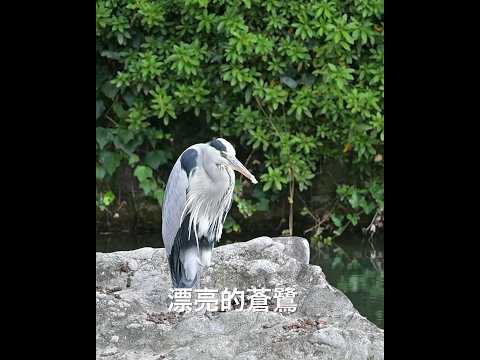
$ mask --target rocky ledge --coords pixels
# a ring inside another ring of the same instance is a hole
[[[270,289],[292,287],[298,292],[295,300],[297,311],[290,313],[269,311],[265,312],[238,311],[177,313],[168,311],[171,282],[164,249],[143,248],[133,251],[96,254],[96,359],[141,359],[145,360],[176,359],[234,359],[238,360],[283,359],[348,359],[357,360],[384,359],[384,331],[359,314],[347,297],[328,283],[320,267],[309,264],[309,245],[305,239],[296,237],[273,238],[262,237],[246,242],[218,247],[214,250],[212,266],[205,271],[202,277],[201,287],[211,289],[237,288],[243,290],[253,287]]]

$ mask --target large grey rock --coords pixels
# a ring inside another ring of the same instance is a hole
[[[294,258],[304,264],[308,265],[310,260],[310,249],[308,241],[306,239],[299,237],[278,237],[276,238],[272,238],[273,241],[283,244],[285,248],[285,253],[286,255]]]
[[[170,277],[164,249],[145,248],[134,251],[96,254],[96,337],[97,359],[197,359],[231,359],[246,360],[269,359],[336,359],[367,360],[384,358],[384,332],[358,313],[346,296],[327,282],[320,266],[308,265],[309,253],[308,241],[301,238],[274,238],[262,237],[246,242],[223,246],[215,249],[212,266],[206,270],[202,276],[201,287],[212,289],[237,288],[244,291],[252,286],[271,288],[292,286],[299,292],[294,302],[298,304],[297,312],[291,313],[235,311],[179,314],[168,312]]]

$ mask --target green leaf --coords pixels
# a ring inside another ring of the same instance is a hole
[[[250,103],[252,94],[252,88],[250,87],[249,86],[245,92],[245,103]]]
[[[120,103],[116,102],[113,103],[112,108],[114,112],[119,119],[125,119],[128,115],[128,113],[123,107]]]
[[[336,33],[334,36],[334,41],[337,45],[338,44],[341,38],[341,34],[340,33]]]
[[[356,226],[357,224],[359,219],[358,215],[349,213],[348,215],[347,213],[347,218],[352,224],[352,225]]]
[[[140,165],[142,166],[137,166],[134,172],[134,175],[141,183],[146,182],[144,181],[153,177],[153,173],[152,169],[146,166],[144,166]]]
[[[141,183],[140,181],[140,186],[146,195],[151,195],[151,193],[155,190],[156,186],[155,180],[148,178],[146,179],[144,179]]]
[[[209,0],[197,0],[199,5],[201,6],[199,7],[207,8],[208,6]]]
[[[103,200],[103,204],[108,207],[109,206],[115,201],[115,194],[111,191],[107,191],[109,192],[105,193],[102,200]]]
[[[161,150],[155,150],[157,151],[152,151],[147,154],[145,158],[145,163],[154,169],[158,169],[160,165],[165,165],[168,161],[165,151]]]
[[[116,133],[117,137],[121,142],[124,145],[128,144],[131,141],[135,139],[135,133],[132,132],[127,129],[122,129],[120,128],[116,130]]]
[[[96,165],[96,179],[101,180],[103,180],[106,174],[106,172],[104,168],[98,165]]]
[[[109,175],[113,175],[119,166],[121,162],[122,157],[119,153],[115,153],[110,151],[105,151],[100,154],[100,161],[104,166],[105,169]]]
[[[333,222],[336,227],[341,227],[343,224],[343,216],[339,216],[335,214],[331,214],[331,216],[330,216]]]
[[[351,35],[347,32],[346,31],[342,31],[342,34],[345,39],[348,43],[353,44],[354,44],[354,40]]]
[[[280,181],[279,180],[275,180],[274,183],[275,183],[275,187],[279,192],[282,188],[282,185]]]
[[[130,166],[133,165],[134,165],[140,161],[140,159],[138,155],[134,154],[132,154],[131,156],[130,154],[129,160],[128,162]]]
[[[116,95],[117,94],[119,89],[115,86],[110,83],[111,82],[107,82],[102,86],[102,90],[101,88],[103,94],[110,99],[113,99]]]
[[[154,195],[154,196],[160,205],[161,204],[163,203],[164,195],[164,190],[159,188],[160,189],[155,190]]]
[[[354,191],[349,201],[353,209],[357,209],[359,206],[360,199],[359,195],[357,191]]]
[[[98,144],[100,149],[102,150],[111,140],[111,134],[109,130],[105,128],[99,127],[97,127],[96,130],[96,141]]]

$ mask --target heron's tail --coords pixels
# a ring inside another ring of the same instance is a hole
[[[168,260],[169,260],[170,270],[172,285],[175,288],[196,288],[199,286],[200,272],[199,270],[192,279],[187,279],[187,271],[185,267],[181,261],[179,256],[175,257],[175,254],[172,252]]]

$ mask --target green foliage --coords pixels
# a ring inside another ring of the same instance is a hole
[[[111,191],[109,191],[104,194],[98,194],[97,192],[96,204],[98,208],[102,211],[106,211],[109,207],[115,200],[115,194]]]
[[[214,136],[224,136],[237,145],[237,149],[251,155],[249,166],[262,182],[260,190],[243,183],[236,184],[240,193],[235,200],[239,213],[246,218],[258,211],[267,211],[275,203],[292,199],[292,185],[302,192],[312,186],[324,162],[331,160],[348,165],[350,176],[337,188],[337,201],[331,212],[331,224],[339,234],[348,225],[358,226],[363,218],[368,220],[379,211],[383,212],[384,86],[384,37],[383,0],[356,0],[341,2],[330,0],[308,1],[246,0],[96,0],[96,182],[107,188],[122,166],[130,167],[145,195],[161,203],[165,182],[174,160],[185,147],[203,136],[203,142]],[[192,133],[192,124],[203,123],[203,133]],[[229,219],[227,230],[239,230],[237,222]]]

